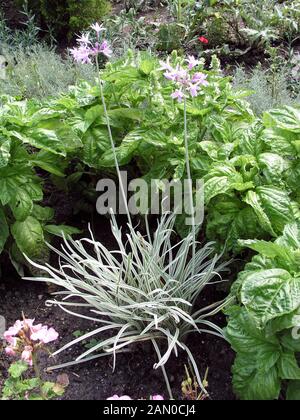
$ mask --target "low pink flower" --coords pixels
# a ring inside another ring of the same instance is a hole
[[[7,342],[11,343],[11,341],[13,338],[13,337],[17,336],[22,329],[24,324],[23,323],[22,321],[16,321],[13,327],[11,327],[5,332],[4,333],[4,337]]]
[[[16,352],[13,347],[9,346],[10,347],[6,347],[5,350],[6,355],[12,357],[16,356]]]
[[[109,400],[133,400],[130,397],[125,395],[125,396],[118,397],[120,396],[117,395],[115,395],[109,398],[106,399]]]
[[[48,329],[47,325],[43,327],[32,333],[30,339],[34,341],[39,341],[43,343],[43,344],[47,344],[51,342],[55,341],[58,339],[59,335],[53,328]]]
[[[152,400],[157,400],[155,401],[164,400],[164,397],[160,395],[154,395],[153,397],[152,395]]]
[[[25,361],[29,366],[31,366],[33,365],[33,361],[32,356],[33,348],[30,346],[26,346],[24,349],[24,350],[21,355],[21,360]]]

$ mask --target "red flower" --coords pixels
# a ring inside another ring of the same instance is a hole
[[[199,36],[199,41],[204,44],[208,44],[209,42],[209,40],[203,36],[201,36],[200,38]]]

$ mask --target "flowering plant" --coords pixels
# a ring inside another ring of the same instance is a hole
[[[200,65],[204,65],[203,64],[202,60],[198,60],[193,56],[189,56],[186,62],[188,66],[188,70],[179,64],[175,68],[171,66],[169,59],[165,62],[161,61],[161,70],[165,71],[164,75],[166,79],[170,80],[176,84],[177,88],[172,94],[171,97],[181,103],[185,99],[189,97],[197,97],[199,93],[202,86],[208,86],[207,75],[201,72],[194,72],[194,69]]]
[[[106,39],[101,39],[101,34],[106,30],[102,26],[97,23],[91,26],[94,36],[92,39],[91,36],[92,36],[90,32],[83,34],[77,39],[78,47],[70,50],[70,52],[76,62],[84,64],[91,63],[93,58],[97,58],[102,53],[105,57],[110,58],[112,54],[112,51]],[[96,40],[94,39],[96,34]]]
[[[15,356],[20,355],[20,358],[30,366],[33,366],[34,360],[36,355],[45,345],[58,339],[58,333],[52,328],[50,328],[41,324],[34,325],[34,320],[30,319],[25,319],[22,321],[19,320],[15,322],[14,326],[10,327],[4,334],[5,339],[9,345],[5,349],[6,354],[9,356]]]
[[[115,395],[106,399],[108,400],[115,401],[128,400],[132,400],[132,398],[126,395],[122,396]],[[164,399],[164,397],[160,395],[154,395],[150,397],[150,400],[155,401],[163,401]]]
[[[37,356],[40,351],[46,351],[46,345],[57,340],[59,334],[52,328],[39,324],[35,325],[33,319],[24,319],[21,321],[19,320],[4,333],[4,338],[8,345],[5,349],[6,355],[13,357],[19,357],[20,360],[12,364],[8,370],[9,376],[4,385],[2,398],[5,400],[10,399],[16,400],[31,399],[35,400],[40,399],[44,400],[63,395],[64,389],[67,385],[66,380],[55,383],[49,382],[44,382],[41,377]],[[35,377],[30,378],[23,376],[28,372],[31,367],[34,369]]]

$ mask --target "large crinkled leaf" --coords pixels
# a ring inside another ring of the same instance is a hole
[[[265,126],[270,127],[274,126],[291,132],[299,134],[300,132],[300,110],[294,107],[286,106],[281,109],[277,109],[269,111],[264,114],[264,122]]]
[[[35,176],[32,170],[29,165],[23,164],[16,164],[12,166],[8,166],[4,168],[0,168],[0,200],[2,205],[6,205],[12,201],[15,197],[16,192],[20,189],[24,189],[29,195],[33,201],[38,201],[42,200],[43,196],[43,192],[40,184],[40,180]]]
[[[266,129],[264,132],[264,140],[266,144],[270,150],[283,156],[295,156],[295,149],[292,143],[295,139],[295,134],[276,128],[272,129]]]
[[[300,368],[299,366],[294,352],[291,352],[287,351],[283,353],[281,357],[278,365],[279,375],[283,380],[300,380]]]
[[[108,136],[108,132],[107,128],[95,127],[97,128],[91,128],[84,134],[83,139],[83,143],[82,158],[83,162],[91,167],[100,168],[101,166],[102,155],[106,152],[111,149],[111,144]]]
[[[224,164],[222,165],[218,165],[211,170],[204,178],[205,182],[205,201],[207,205],[212,199],[218,195],[223,194],[229,193],[234,190],[242,192],[254,187],[254,184],[251,182],[245,182],[242,176],[233,166]]]
[[[238,354],[233,369],[233,384],[235,392],[241,399],[248,400],[268,400],[277,399],[280,391],[280,380],[277,370],[277,363],[281,356],[280,346],[276,337],[267,338],[264,332],[258,329],[254,321],[244,308],[236,307],[232,307],[228,312],[230,316],[228,325],[225,331],[226,336],[233,348]]]
[[[274,269],[251,273],[245,278],[241,290],[241,301],[252,315],[260,327],[264,326],[271,320],[293,312],[300,306],[300,277],[292,277],[288,271],[274,268]]]
[[[254,191],[248,191],[244,199],[245,203],[246,203],[251,206],[256,215],[259,222],[262,228],[271,235],[276,237],[276,234],[274,230],[271,222],[269,218],[265,212],[261,202],[260,199],[259,195]]]
[[[291,223],[295,221],[294,213],[292,207],[292,203],[287,192],[281,189],[275,187],[269,186],[262,187],[258,187],[256,191],[262,204],[264,211],[268,217],[271,222],[273,228],[277,235],[282,233],[286,224]]]
[[[7,221],[6,216],[2,208],[0,208],[0,254],[1,254],[4,248],[6,243],[9,236],[9,227]]]
[[[124,165],[128,164],[131,160],[142,139],[143,131],[138,129],[131,132],[125,136],[120,146],[116,148],[116,152],[119,165]],[[100,163],[102,167],[114,167],[115,163],[114,154],[111,148],[102,155],[101,159],[101,163]]]
[[[275,259],[276,257],[278,262],[282,268],[289,269],[294,265],[295,261],[295,256],[293,251],[290,247],[281,245],[279,243],[267,241],[243,240],[239,240],[239,244],[244,247],[247,247],[255,251],[268,258]]]
[[[236,307],[232,307],[229,311],[230,318],[225,331],[225,334],[235,352],[240,353],[246,353],[254,355],[260,354],[265,359],[264,355],[270,356],[272,352],[275,353],[280,349],[279,342],[276,337],[266,337],[265,332],[257,328],[257,325],[254,318],[247,312],[246,308]],[[270,362],[267,363],[270,368],[275,363],[272,355]],[[259,364],[261,360],[257,359],[257,363]]]
[[[24,132],[11,131],[10,135],[24,143],[35,147],[39,149],[45,150],[55,154],[65,156],[66,154],[63,143],[56,135],[55,131],[44,129],[31,129]]]
[[[10,140],[4,140],[3,142],[1,136],[0,139],[0,168],[7,166],[7,165],[9,162],[11,156],[10,152],[11,148],[11,144]]]
[[[15,240],[17,245],[21,252],[32,258],[36,258],[40,257],[45,247],[43,229],[41,224],[35,217],[29,216],[25,221],[19,222],[20,221],[15,222],[11,228],[11,232]]]
[[[268,183],[273,183],[277,185],[285,171],[289,169],[291,165],[290,161],[285,159],[279,155],[274,153],[264,153],[258,156],[258,161],[261,167],[264,171],[264,175]]]
[[[10,207],[16,220],[20,221],[24,221],[31,213],[33,209],[33,202],[30,195],[29,194],[25,189],[18,188],[15,192],[15,194],[13,198],[10,203]]]
[[[288,246],[296,250],[300,248],[300,222],[296,222],[298,223],[294,223],[286,225],[284,229],[282,237],[278,238],[276,241],[279,245],[284,246]]]
[[[298,380],[296,381],[290,381],[288,386],[287,393],[287,400],[290,401],[295,401],[300,400],[300,381]]]
[[[279,396],[281,388],[281,382],[277,372],[277,368],[275,366],[266,371],[264,370],[260,371],[255,366],[256,357],[250,357],[247,355],[239,354],[236,359],[233,368],[233,386],[235,392],[240,399],[252,401],[257,400],[277,400]]]

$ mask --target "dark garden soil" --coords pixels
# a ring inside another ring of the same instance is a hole
[[[164,379],[160,370],[153,370],[153,366],[156,361],[153,350],[146,345],[137,345],[132,348],[132,352],[118,356],[116,373],[112,373],[112,359],[106,357],[95,361],[60,370],[50,374],[45,373],[45,377],[54,382],[57,375],[65,373],[69,376],[70,384],[63,399],[70,400],[103,400],[115,394],[126,394],[136,399],[159,393],[167,397]],[[77,331],[86,332],[95,326],[91,322],[72,317],[56,307],[46,307],[45,302],[51,296],[48,288],[43,284],[21,280],[8,268],[4,269],[0,283],[0,314],[6,318],[7,326],[12,325],[16,319],[20,319],[22,310],[27,318],[34,318],[38,321],[54,327],[61,334],[56,349],[74,339],[73,333]],[[234,354],[226,342],[213,336],[193,334],[189,339],[188,344],[194,355],[202,375],[209,367],[209,389],[211,400],[234,400],[231,382],[231,368],[234,358]],[[180,354],[178,358],[173,356],[167,367],[175,397],[181,398],[181,385],[185,375],[184,366],[187,362],[185,354]],[[61,354],[55,359],[42,359],[43,368],[74,360],[84,350],[83,346],[79,345]],[[109,224],[107,220],[99,217],[95,224],[95,230],[99,239],[107,246],[111,248],[112,244]],[[205,305],[216,300],[222,299],[224,295],[211,286],[199,303]],[[5,377],[9,361],[0,351],[0,390]],[[225,325],[225,320],[221,315],[217,321],[220,326]]]

